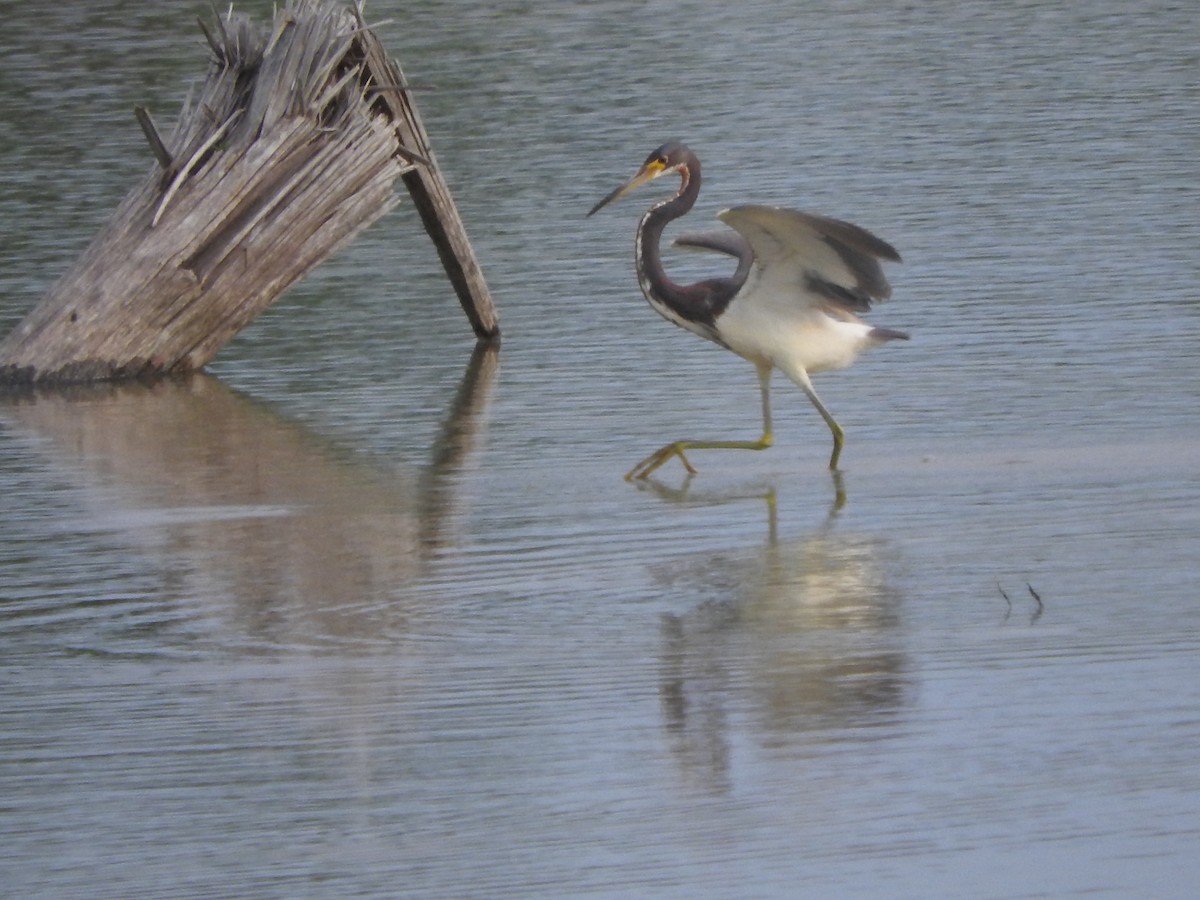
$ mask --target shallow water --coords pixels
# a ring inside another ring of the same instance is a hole
[[[369,14],[404,65],[501,309],[503,349],[474,355],[468,328],[411,211],[404,205],[272,308],[220,355],[208,374],[182,383],[9,396],[0,403],[0,880],[16,897],[626,896],[1190,896],[1200,832],[1200,609],[1194,579],[1200,520],[1200,378],[1192,361],[1197,338],[1196,19],[1164,4],[936,4],[902,13],[845,3],[832,13],[761,0],[746,5],[578,4],[371,4]],[[737,201],[776,202],[852,218],[897,244],[906,262],[890,271],[896,294],[871,320],[914,333],[815,383],[848,432],[840,480],[825,472],[829,434],[800,393],[776,381],[776,446],[766,453],[696,453],[692,480],[671,464],[649,485],[626,485],[620,475],[667,437],[757,435],[757,394],[752,367],[659,321],[639,297],[630,261],[633,226],[652,189],[585,221],[582,214],[665,138],[684,137],[706,162],[698,221]],[[20,15],[0,38],[9,66],[0,95],[0,328],[9,329],[79,251],[150,161],[128,110],[143,102],[165,123],[203,63],[189,3],[74,5]]]

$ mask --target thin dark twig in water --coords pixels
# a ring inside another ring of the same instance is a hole
[[[1037,603],[1037,608],[1031,617],[1030,624],[1032,624],[1040,618],[1044,611],[1044,605],[1040,596],[1033,588],[1031,584],[1027,583],[1027,587],[1031,595]]]
[[[1030,618],[1030,624],[1036,623],[1046,610],[1042,599],[1039,593],[1027,581],[1027,588],[1031,596],[1037,604],[1035,609]],[[996,582],[997,589],[1006,602],[1007,606],[1007,610],[1003,621],[1007,621],[1011,615],[1013,606],[1011,599],[999,581]]]

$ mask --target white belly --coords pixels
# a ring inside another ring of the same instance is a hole
[[[790,297],[779,303],[738,297],[717,321],[719,338],[733,351],[755,363],[766,362],[789,375],[799,369],[811,373],[848,367],[862,351],[873,342],[868,338],[873,328],[863,322],[839,320]]]

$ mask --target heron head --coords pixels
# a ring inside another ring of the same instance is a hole
[[[632,178],[618,187],[598,202],[586,215],[590,216],[608,204],[644,184],[670,172],[678,172],[686,183],[689,176],[689,166],[695,165],[695,156],[686,145],[677,141],[671,141],[662,145],[652,152]]]

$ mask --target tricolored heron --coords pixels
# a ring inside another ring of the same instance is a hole
[[[640,219],[636,234],[636,268],[639,284],[651,306],[664,318],[749,360],[758,369],[764,431],[758,441],[674,440],[640,462],[625,477],[643,479],[676,455],[690,474],[695,472],[684,451],[695,449],[766,449],[773,444],[768,382],[777,367],[803,390],[832,431],[834,445],[828,468],[836,471],[844,440],[844,431],[819,399],[810,380],[810,374],[849,366],[866,347],[908,337],[904,332],[869,325],[856,316],[892,294],[878,260],[901,261],[893,246],[855,224],[814,214],[766,206],[746,205],[724,210],[717,216],[735,231],[683,235],[675,242],[682,246],[725,253],[740,260],[733,276],[712,278],[685,285],[674,282],[664,270],[659,249],[665,225],[687,213],[695,203],[701,184],[699,159],[686,145],[672,140],[653,151],[633,177],[597,203],[588,216],[642,184],[669,173],[679,174],[682,183],[674,196],[652,205]]]

